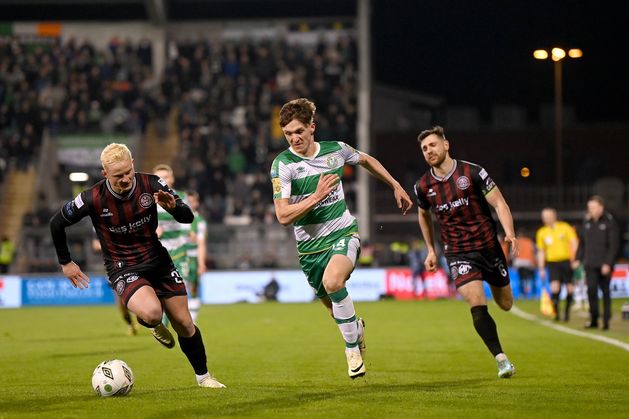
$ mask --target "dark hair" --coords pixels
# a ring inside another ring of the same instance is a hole
[[[422,143],[421,142],[422,140],[430,135],[434,134],[445,140],[444,128],[438,125],[436,125],[429,129],[422,131],[418,136],[418,142]]]
[[[313,123],[316,107],[313,102],[305,98],[299,98],[288,102],[283,105],[280,111],[280,119],[279,123],[282,128],[289,124],[294,118],[306,125]]]
[[[598,203],[602,206],[604,207],[605,205],[604,199],[601,196],[597,195],[592,195],[588,200],[588,202],[593,201],[597,202]]]

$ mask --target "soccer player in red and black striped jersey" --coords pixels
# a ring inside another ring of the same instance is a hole
[[[115,290],[129,310],[136,314],[140,324],[151,329],[156,339],[165,346],[171,348],[175,345],[174,338],[161,322],[164,310],[178,335],[179,345],[193,367],[199,386],[217,388],[226,387],[210,375],[207,368],[207,359],[201,332],[193,322],[188,309],[185,285],[166,250],[161,244],[157,236],[157,205],[164,207],[178,222],[191,223],[194,216],[191,210],[162,179],[155,175],[135,172],[131,152],[124,144],[111,143],[102,151],[101,158],[103,179],[68,202],[51,218],[50,227],[59,262],[65,275],[76,288],[87,288],[90,280],[72,259],[67,244],[65,228],[89,215],[99,240],[110,285]]]
[[[512,253],[517,255],[517,245],[511,212],[502,194],[485,169],[475,164],[451,158],[449,154],[449,144],[442,127],[436,126],[420,133],[418,137],[423,155],[430,168],[414,185],[419,210],[419,225],[428,249],[425,265],[427,270],[435,271],[437,267],[431,209],[441,227],[441,238],[450,273],[458,291],[470,306],[474,327],[498,363],[498,376],[502,378],[510,377],[515,373],[515,369],[502,350],[494,320],[489,314],[482,280],[489,283],[495,302],[504,310],[511,310],[513,299],[506,259],[497,237],[497,229],[490,208],[494,207],[505,234],[505,240],[510,244]]]

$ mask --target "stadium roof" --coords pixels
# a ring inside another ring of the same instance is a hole
[[[169,21],[231,19],[249,19],[279,17],[299,17],[354,16],[356,12],[356,0],[319,0],[315,1],[295,0],[129,0],[109,0],[105,2],[97,0],[3,0],[0,4],[0,20],[5,21],[79,20],[83,21],[124,20],[148,20],[156,24],[161,24]]]

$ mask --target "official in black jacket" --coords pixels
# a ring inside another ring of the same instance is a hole
[[[599,316],[598,287],[603,292],[603,330],[608,330],[611,313],[610,284],[611,275],[619,246],[619,230],[613,216],[605,210],[604,201],[600,196],[592,196],[587,203],[587,212],[585,221],[580,231],[580,238],[576,264],[582,263],[585,268],[591,319],[585,328],[597,328]]]

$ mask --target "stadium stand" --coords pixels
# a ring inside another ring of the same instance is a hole
[[[153,74],[151,43],[145,40],[135,43],[114,36],[104,49],[78,39],[6,37],[0,38],[2,76],[0,80],[0,139],[2,146],[0,157],[0,179],[8,179],[1,195],[13,197],[3,200],[3,213],[15,213],[10,232],[13,239],[19,238],[21,225],[26,228],[20,253],[29,253],[27,271],[43,271],[56,269],[43,228],[51,212],[60,204],[36,189],[34,168],[41,157],[44,137],[48,135],[53,145],[60,136],[89,133],[132,134],[141,137],[138,170],[149,171],[153,164],[169,159],[177,174],[177,188],[198,190],[202,198],[202,211],[208,220],[217,224],[217,237],[239,237],[243,234],[228,229],[251,224],[275,225],[268,172],[271,159],[287,145],[273,117],[283,102],[301,96],[309,96],[317,102],[317,138],[356,144],[356,86],[357,46],[350,32],[338,36],[316,39],[310,42],[289,44],[281,39],[181,40],[169,40],[169,55],[163,73]],[[222,245],[213,248],[218,267],[274,265],[283,254],[272,257],[264,246],[264,236],[287,238],[285,228],[275,232],[273,225],[268,231],[247,232],[263,238],[256,249]],[[58,199],[69,199],[71,191],[66,188]],[[33,190],[24,190],[24,184],[33,185]],[[27,198],[15,199],[19,191]],[[60,180],[67,168],[61,167]],[[8,226],[0,226],[3,231],[10,231]]]

